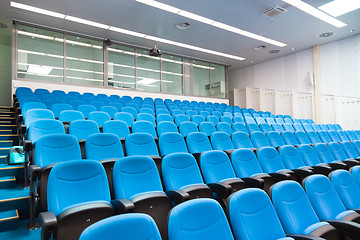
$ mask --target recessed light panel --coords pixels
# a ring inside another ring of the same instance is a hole
[[[331,2],[330,2],[319,7],[321,10],[335,17],[342,15],[360,8],[360,1],[358,0],[335,0]]]

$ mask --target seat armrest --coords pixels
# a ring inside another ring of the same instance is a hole
[[[32,141],[30,140],[24,140],[23,145],[25,153],[26,152],[30,152],[32,147]]]
[[[227,184],[222,182],[217,182],[219,183],[211,183],[207,184],[212,191],[217,194],[219,198],[226,198],[232,193],[232,189],[230,185]]]
[[[57,219],[54,213],[49,211],[50,212],[44,212],[40,213],[39,218],[39,223],[41,227],[41,240],[49,240],[54,232],[56,232],[57,224]]]
[[[302,169],[292,169],[293,172],[297,175],[303,178],[304,178],[312,174],[313,172],[311,170],[307,169],[300,168]]]
[[[251,187],[259,188],[263,188],[264,186],[264,180],[262,179],[250,177],[246,177],[241,179],[246,183],[246,186]]]
[[[19,114],[18,116],[17,114],[16,122],[18,123],[22,123],[24,118],[23,119],[23,115]],[[20,109],[20,111],[21,111],[21,110]]]
[[[19,134],[23,136],[25,136],[27,127],[25,126],[27,125],[21,124],[19,128]]]
[[[114,209],[116,214],[118,214],[134,212],[135,208],[134,204],[129,200],[127,199],[113,199],[115,200],[111,200],[111,205],[112,205]]]
[[[354,222],[341,220],[326,220],[326,222],[327,222],[334,227],[344,234],[351,237],[352,238],[357,240],[360,235],[360,224]]]
[[[296,240],[325,240],[325,239],[320,237],[311,235],[299,234],[286,234],[287,237],[290,237],[295,239]]]
[[[286,173],[269,173],[269,174],[274,180],[276,182],[284,180],[291,180],[291,175]]]
[[[188,200],[190,200],[190,195],[186,192],[182,190],[170,190],[165,192],[167,196],[168,196],[171,201],[175,202],[175,204],[179,204]]]
[[[328,175],[332,170],[333,169],[329,166],[327,165],[319,165],[317,166],[312,166],[313,170],[314,168],[314,173],[317,173],[322,174],[328,176]]]
[[[41,172],[41,167],[38,165],[30,165],[28,168],[28,176],[30,176],[31,181],[35,181],[39,176]]]

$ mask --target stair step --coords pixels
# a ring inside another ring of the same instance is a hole
[[[12,210],[1,212],[0,213],[0,232],[2,232],[12,230],[17,228],[18,227],[19,217],[18,210],[14,209],[16,210]]]
[[[12,147],[13,145],[13,140],[0,140],[0,146],[1,148]]]
[[[18,184],[23,184],[24,182],[24,165],[9,165],[5,163],[4,164],[0,164],[0,177],[11,176],[15,176],[17,185]]]
[[[0,147],[0,157],[3,156],[5,156],[9,153],[10,147]]]
[[[5,125],[1,124],[0,125],[0,130],[7,130],[11,129],[12,130],[17,128],[17,125],[13,124],[3,124]]]
[[[0,155],[0,164],[5,164],[6,162],[6,160],[7,154],[5,155]]]
[[[3,176],[5,177],[0,177],[0,189],[5,189],[14,188],[16,185],[16,180],[15,176]]]
[[[0,140],[17,140],[19,136],[18,134],[0,134]]]
[[[29,217],[29,188],[24,188],[17,186],[16,187],[9,189],[0,189],[0,212],[12,210],[18,210],[20,220],[21,219],[25,219]]]

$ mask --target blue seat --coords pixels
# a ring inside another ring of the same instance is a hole
[[[341,140],[336,132],[332,130],[331,130],[327,132],[332,142],[341,142]]]
[[[343,168],[347,169],[347,165],[339,160],[335,160],[335,159],[329,148],[323,143],[318,143],[314,145],[314,149],[317,155],[322,162],[325,163],[329,164],[332,167],[338,166],[338,167],[342,166]]]
[[[207,122],[211,122],[212,123],[216,126],[219,122],[219,118],[215,116],[211,115],[209,116],[207,116],[206,119]]]
[[[111,120],[110,115],[108,113],[99,111],[96,111],[89,113],[88,119],[94,121],[99,125],[97,126],[103,126],[104,122]]]
[[[84,140],[90,135],[96,133],[100,133],[99,127],[98,126],[96,122],[91,120],[75,120],[77,121],[72,121],[69,126],[69,134],[73,135],[74,136],[78,139],[78,141]]]
[[[185,122],[181,122],[179,126],[179,131],[182,136],[185,137],[190,133],[195,132],[199,132],[199,130],[195,123],[188,121],[183,121]]]
[[[125,122],[128,126],[129,127],[131,127],[132,126],[134,122],[134,118],[133,117],[130,113],[126,112],[119,112],[115,114],[114,119],[115,120],[121,120]]]
[[[244,120],[242,116],[241,117],[239,116],[234,115],[236,116],[233,118],[233,123],[241,123],[245,124]]]
[[[225,132],[221,131],[217,132],[212,133],[210,138],[212,147],[215,150],[220,150],[224,151],[233,150],[235,149],[233,144],[231,140],[229,135]]]
[[[41,119],[55,119],[53,112],[49,110],[45,109],[31,109],[26,112],[26,118],[24,118],[24,122],[27,127],[27,128],[35,121]]]
[[[73,110],[73,107],[71,105],[63,103],[56,103],[52,105],[51,110],[53,113],[55,117],[55,118],[59,118],[61,112],[67,110]]]
[[[309,175],[313,173],[313,170],[309,165],[305,164],[300,154],[297,149],[293,146],[289,145],[284,145],[286,146],[281,146],[279,149],[279,153],[282,160],[284,164],[287,169],[291,169],[296,172],[299,168],[300,170],[299,171],[303,171],[302,173],[305,175]]]
[[[136,121],[147,121],[153,124],[154,128],[156,126],[155,119],[153,115],[146,113],[139,113],[136,118]]]
[[[127,107],[123,107],[121,110],[121,112],[123,112],[131,114],[132,118],[135,119],[137,115],[137,110],[135,108],[126,106]]]
[[[328,131],[329,129],[326,124],[319,124],[320,129],[324,131]]]
[[[311,127],[315,130],[313,131],[318,132],[321,130],[319,126],[320,125],[318,125],[314,123],[312,125],[311,123]]]
[[[44,103],[38,102],[27,102],[23,104],[21,108],[21,115],[22,113],[24,120],[26,117],[26,112],[31,109],[47,109],[46,105]]]
[[[305,132],[305,131],[300,123],[295,123],[294,122],[293,127],[297,133],[298,132],[301,131],[301,132]]]
[[[199,113],[195,112],[197,111],[191,110],[191,107],[190,110],[188,110],[184,113],[191,118]]]
[[[284,123],[283,126],[283,127],[286,132],[289,132],[294,133],[295,131],[295,130],[292,125],[293,124],[288,123]]]
[[[359,162],[356,160],[349,158],[344,151],[342,147],[339,143],[332,142],[328,144],[328,147],[332,154],[336,160],[339,160],[345,163],[346,164],[350,167],[357,165],[359,165]]]
[[[157,114],[156,120],[158,124],[165,121],[170,122],[174,122],[172,117],[170,116],[172,115],[166,114],[159,114],[158,116]]]
[[[100,109],[100,111],[108,113],[111,119],[113,119],[115,114],[119,111],[118,110],[116,107],[112,106],[102,106]]]
[[[167,132],[162,134],[161,134],[159,138],[159,148],[161,156],[162,157],[172,153],[188,153],[188,150],[184,139],[181,134],[180,134],[176,132]]]
[[[115,107],[117,111],[113,114],[115,115],[116,112],[120,112],[122,108],[124,105],[119,102],[112,102],[107,105],[114,107]],[[113,111],[112,109],[111,111]]]
[[[74,109],[79,109],[77,108],[81,105],[86,105],[86,102],[78,99],[73,99],[68,102]]]
[[[291,145],[295,146],[299,145],[298,141],[296,140],[295,135],[291,132],[286,131],[282,133],[281,132],[281,136],[283,140],[286,145]]]
[[[327,222],[321,222],[315,212],[304,190],[300,184],[294,181],[287,180],[276,183],[271,189],[271,193],[270,195],[273,202],[273,205],[281,222],[286,234],[300,234],[311,235],[327,239],[337,239],[339,234],[338,231]]]
[[[106,133],[110,133],[115,134],[118,138],[123,139],[125,139],[130,133],[129,129],[126,123],[127,122],[125,122],[121,120],[112,120],[104,122],[103,128],[103,132]]]
[[[275,122],[280,124],[283,125],[285,123],[282,118],[277,117],[276,119],[275,117]]]
[[[31,142],[32,145],[42,137],[51,134],[65,134],[65,130],[63,125],[60,121],[51,119],[42,119],[35,121],[29,126],[28,133],[28,138]]]
[[[215,125],[211,122],[202,122],[201,124],[200,122],[199,128],[200,132],[202,132],[206,134],[208,136],[210,136],[213,132],[217,132],[216,131]]]
[[[269,117],[265,119],[267,123],[271,125],[274,124],[275,124],[275,122],[274,118]]]
[[[250,134],[254,132],[260,132],[259,126],[255,123],[248,123],[247,125],[247,129]]]
[[[342,131],[343,130],[341,126],[338,124],[334,124],[334,125],[336,129],[336,131]]]
[[[281,137],[279,133],[275,131],[270,131],[266,134],[266,138],[267,136],[268,141],[272,147],[280,147],[284,145],[285,145],[285,144]]]
[[[41,103],[41,99],[40,101],[39,97],[33,96],[25,96],[19,99],[19,107],[22,109],[25,104],[28,103],[32,103],[36,102]],[[45,104],[44,103],[45,107],[46,108],[47,108]]]
[[[172,122],[165,121],[163,122],[158,123],[157,128],[157,132],[159,137],[163,134],[169,132],[178,133],[178,130],[174,122],[170,121]]]
[[[293,123],[292,119],[290,118],[284,118],[283,121],[284,119],[284,124],[286,124],[287,123],[292,125]]]
[[[310,144],[310,141],[306,133],[302,131],[296,131],[294,134],[299,144]]]
[[[260,148],[266,146],[270,146],[270,144],[267,139],[264,133],[260,132],[261,131],[257,131],[250,134],[250,138],[252,143],[255,148]]]
[[[194,132],[196,133],[191,133],[187,135],[186,141],[188,149],[191,154],[197,154],[201,153],[205,151],[213,150],[208,137],[205,133],[201,132]]]
[[[303,123],[305,124],[302,124],[303,128],[304,128],[305,132],[310,133],[308,132],[313,132],[314,130],[311,126],[311,125],[307,123]]]
[[[176,116],[179,115],[185,115],[185,113],[181,110],[177,108],[175,108],[171,110],[171,116],[175,119]]]
[[[37,95],[48,94],[50,93],[49,90],[45,89],[38,88],[40,89],[37,89],[33,92]]]
[[[351,168],[350,167],[350,171],[355,181],[358,185],[360,188],[360,166],[355,166]]]
[[[125,148],[127,156],[135,156],[137,155],[142,156],[159,157],[159,153],[154,139],[153,136],[147,133],[131,133],[125,140]]]
[[[52,106],[55,104],[65,103],[64,100],[61,99],[61,98],[53,96],[52,96],[50,97],[49,97],[45,99],[45,103],[48,109],[52,109]]]
[[[169,111],[165,108],[167,107],[162,108],[158,107],[156,109],[156,116],[161,115],[159,114],[163,114],[170,115]]]
[[[175,116],[174,121],[177,127],[179,127],[180,123],[185,122],[189,122],[190,120],[190,119],[187,115],[183,114],[179,114]]]
[[[232,118],[227,116],[223,116],[221,117],[220,118],[220,122],[225,122],[229,124],[231,126],[233,123]]]
[[[135,101],[136,102],[132,101],[128,103],[127,103],[125,107],[126,107],[125,112],[130,111],[128,112],[132,114],[134,118],[136,117],[135,113],[136,111],[136,115],[139,111],[140,109],[140,104]],[[135,111],[135,112],[133,111],[134,109]],[[128,109],[129,108],[131,109]]]
[[[322,162],[318,156],[313,148],[313,147],[308,144],[302,144],[298,146],[298,151],[302,158],[304,162],[307,166],[312,166],[317,174],[318,173],[328,175],[332,170],[337,168],[334,165],[330,166],[329,164],[325,163]],[[342,164],[341,167],[345,167]]]
[[[156,131],[154,126],[151,122],[143,120],[138,120],[140,121],[135,121],[132,127],[132,133],[146,133],[150,134],[153,138],[157,138],[157,136]]]
[[[205,122],[205,118],[203,116],[199,115],[193,115],[191,118],[191,122],[194,122],[198,127],[200,123]]]
[[[229,224],[221,207],[215,200],[209,199],[195,199],[183,203],[173,208],[169,215],[169,239],[173,240],[178,239],[211,239],[234,240]]]
[[[240,131],[245,133],[248,134],[248,131],[245,124],[244,123],[236,122],[238,123],[233,123],[232,127],[233,131],[233,132],[237,132]]]
[[[299,120],[301,124],[308,123],[306,119],[299,119]]]
[[[85,120],[84,115],[83,116],[82,112],[74,110],[65,110],[60,112],[59,119],[62,122],[71,122],[77,120]]]
[[[322,143],[322,142],[319,137],[317,133],[313,131],[309,132],[306,133],[308,138],[312,144],[321,143]]]
[[[256,124],[257,125],[254,118],[250,117],[245,117],[244,119],[246,124],[248,125],[251,124]]]
[[[110,159],[115,160],[113,159],[118,159],[124,157],[124,154],[122,146],[119,138],[117,135],[110,133],[96,133],[98,134],[93,134],[89,136],[86,140],[85,147],[85,154],[87,159],[97,160],[98,161]]]
[[[350,141],[350,140],[347,136],[345,132],[341,130],[338,130],[337,133],[339,137],[341,140],[342,141]]]
[[[356,136],[353,131],[347,130],[345,131],[344,131],[346,135],[350,141],[354,141],[358,140]]]
[[[204,117],[206,120],[207,116],[209,116],[210,114],[210,113],[206,111],[200,111],[199,114],[200,115]]]
[[[144,239],[161,240],[161,236],[154,220],[148,215],[140,213],[129,213],[131,214],[126,214],[115,216],[110,217],[95,223],[85,229],[78,240],[112,239],[126,239],[131,240]],[[141,231],[138,230],[141,229]]]
[[[234,132],[231,137],[233,144],[236,149],[241,148],[254,148],[254,147],[250,139],[248,134],[244,132],[240,132]]]
[[[290,240],[294,239],[290,237],[286,237],[285,233],[278,218],[271,202],[268,196],[263,190],[254,188],[247,188],[249,189],[244,189],[235,193],[230,197],[228,207],[228,215],[235,238],[243,240],[260,240],[269,239]]]
[[[261,166],[265,173],[280,173],[293,175],[293,173],[287,169],[282,161],[280,156],[278,152],[272,147],[263,147],[259,149],[258,148],[257,153],[258,159]]]
[[[256,117],[255,120],[258,125],[265,123],[266,123],[264,119],[261,117]]]
[[[332,141],[329,136],[327,132],[322,130],[319,130],[321,131],[317,131],[319,132],[317,133],[320,139],[323,143],[328,143],[332,142]]]
[[[69,91],[67,95],[75,97],[80,97],[81,94],[79,92],[73,91]]]
[[[274,131],[275,131],[279,133],[280,133],[284,132],[284,130],[281,124],[277,123],[275,123],[271,125]]]
[[[232,127],[231,129],[231,125],[226,122],[219,122],[216,126],[217,131],[220,131],[225,132],[230,136],[233,132]]]
[[[222,117],[222,113],[218,111],[215,110],[215,111],[211,113],[211,115],[215,116],[220,119]]]
[[[359,156],[360,156],[357,152],[353,144],[349,142],[345,141],[344,141],[340,143],[343,150],[346,154],[348,158],[359,160]]]
[[[76,109],[81,112],[82,112],[85,118],[88,118],[90,113],[98,110],[94,107],[95,106],[89,105],[83,104],[85,105],[79,105]]]

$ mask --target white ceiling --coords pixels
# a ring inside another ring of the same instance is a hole
[[[286,47],[281,48],[242,36],[174,14],[139,3],[133,0],[15,0],[21,3],[97,22],[196,46],[247,58],[243,61],[234,60],[160,43],[158,45],[163,51],[231,65],[231,70],[237,69],[310,48],[315,45],[334,41],[360,33],[360,9],[348,13],[337,18],[348,25],[342,28],[337,28],[305,13],[279,0],[180,0],[159,0],[159,1],[232,26],[276,40],[286,43]],[[155,42],[92,27],[21,10],[10,7],[10,0],[1,0],[0,7],[0,21],[9,24],[14,19],[99,37],[150,48],[154,46]],[[271,19],[260,14],[263,10],[276,5],[283,7],[289,11]],[[304,0],[315,8],[331,1],[327,0]],[[188,22],[192,25],[190,29],[184,30],[178,30],[175,25],[181,22]],[[329,31],[334,32],[333,36],[325,39],[319,38],[318,34]],[[266,49],[259,52],[253,49],[260,45],[266,45]],[[268,50],[279,49],[281,53],[275,54],[268,54]]]

